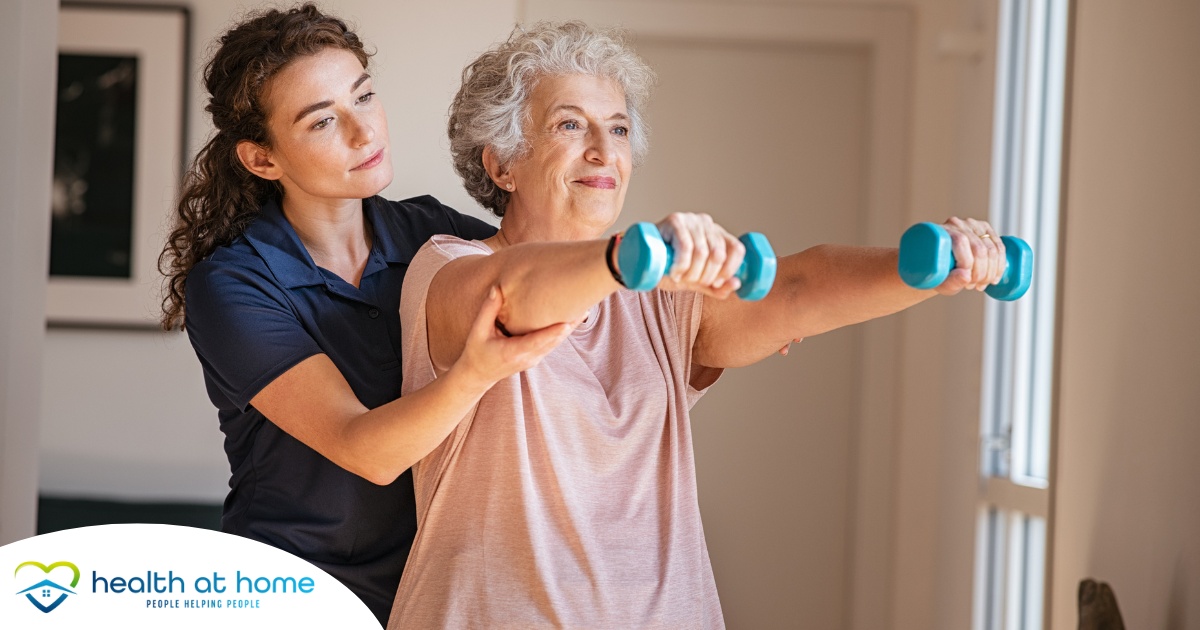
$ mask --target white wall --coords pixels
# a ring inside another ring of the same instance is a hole
[[[39,397],[49,231],[45,212],[34,209],[49,208],[52,150],[47,138],[53,136],[54,116],[45,104],[54,100],[56,69],[56,4],[36,0],[5,2],[5,19],[0,22],[0,109],[6,113],[9,123],[5,142],[0,142],[0,296],[0,381],[0,545],[31,536],[35,531]]]
[[[970,627],[978,461],[979,389],[982,360],[984,297],[977,294],[928,301],[899,316],[902,328],[898,386],[900,399],[890,436],[893,446],[891,487],[865,488],[857,503],[867,506],[889,505],[890,559],[856,558],[856,562],[888,567],[887,580],[861,581],[853,592],[855,616],[851,627],[858,629],[891,628],[899,630],[959,630]],[[944,220],[947,216],[987,217],[994,59],[989,51],[994,48],[996,3],[991,0],[926,0],[918,2],[909,170],[908,222]]]
[[[1077,2],[1074,90],[1072,97],[1062,293],[1062,343],[1052,588],[1053,628],[1074,628],[1076,586],[1088,576],[1112,583],[1128,628],[1200,628],[1200,471],[1195,450],[1200,443],[1200,283],[1194,278],[1200,259],[1195,237],[1200,227],[1200,3],[1165,0],[1111,0],[1107,2]]]

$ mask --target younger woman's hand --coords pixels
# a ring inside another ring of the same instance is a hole
[[[564,340],[581,322],[582,318],[572,322],[554,324],[525,334],[510,337],[501,332],[497,318],[503,302],[499,289],[493,286],[485,298],[468,334],[463,351],[451,369],[462,371],[485,390],[504,378],[533,367]]]
[[[656,225],[665,241],[674,251],[673,263],[659,287],[669,290],[690,290],[720,299],[726,298],[741,286],[735,275],[745,255],[745,247],[739,240],[716,223],[707,214],[673,213]]]
[[[956,265],[944,282],[934,290],[943,295],[953,295],[965,289],[984,290],[1002,279],[1007,263],[1004,245],[994,228],[987,222],[974,219],[964,219],[953,217],[944,222],[943,226],[951,237],[951,245]]]

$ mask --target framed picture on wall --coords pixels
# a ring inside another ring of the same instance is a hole
[[[183,167],[189,34],[189,10],[179,6],[62,3],[59,16],[59,51],[53,181],[47,318],[50,325],[149,327],[156,326],[162,285],[156,262],[165,238]]]

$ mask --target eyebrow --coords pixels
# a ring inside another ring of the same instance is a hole
[[[568,111],[582,115],[586,115],[583,109],[574,105],[559,105],[549,110],[547,117],[563,110]],[[613,120],[628,121],[631,119],[626,113],[618,112],[610,116],[609,116],[607,120]]]
[[[297,123],[302,119],[313,112],[331,106],[334,102],[331,100],[325,100],[323,101],[311,104],[301,110],[294,119],[293,124]],[[355,91],[363,83],[371,77],[368,73],[364,73],[351,85],[350,92]]]

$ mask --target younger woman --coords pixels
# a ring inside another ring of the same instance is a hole
[[[531,365],[563,339],[571,327],[561,323],[515,339],[498,334],[493,324],[501,303],[494,293],[479,310],[464,354],[441,380],[401,398],[400,295],[409,260],[432,234],[451,234],[469,239],[490,237],[496,230],[424,196],[393,203],[376,195],[393,180],[386,116],[367,69],[369,56],[359,38],[341,21],[308,4],[289,10],[267,10],[250,16],[223,35],[203,74],[215,132],[186,174],[175,224],[159,263],[167,278],[162,323],[166,329],[184,325],[203,368],[208,393],[217,410],[231,471],[230,490],[223,508],[222,530],[264,542],[302,557],[332,574],[352,590],[385,622],[416,528],[410,466],[438,445],[492,384]]]

